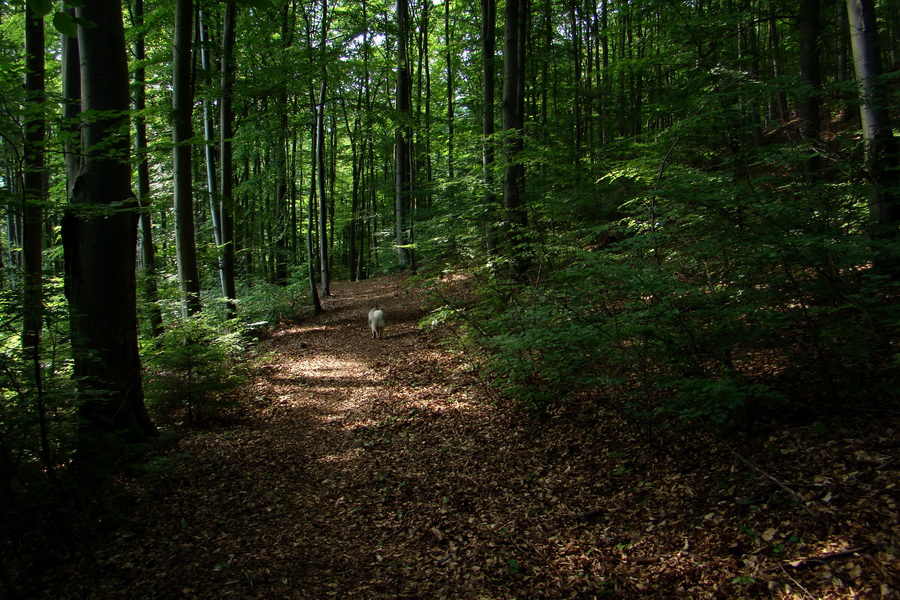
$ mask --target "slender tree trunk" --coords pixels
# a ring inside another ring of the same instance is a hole
[[[214,108],[210,99],[204,95],[202,102],[205,146],[204,147],[206,179],[214,241],[217,247],[221,249],[223,243],[221,221],[219,211],[218,190],[216,168],[215,123]],[[203,9],[198,10],[198,25],[201,69],[204,75],[204,82],[208,90],[212,85],[212,71],[209,53],[209,46],[210,42]]]
[[[210,99],[204,95],[203,102],[203,136],[206,143],[203,149],[206,160],[206,188],[209,199],[209,215],[212,222],[213,240],[216,245],[216,254],[218,258],[219,270],[219,281],[222,287],[222,295],[226,297],[225,288],[225,280],[222,267],[222,256],[224,240],[222,233],[222,216],[220,211],[221,205],[218,190],[218,180],[216,176],[216,155],[219,150],[216,146],[216,135],[215,110]],[[207,90],[212,87],[212,69],[209,53],[210,40],[202,7],[197,13],[197,28],[200,35],[200,67]]]
[[[134,0],[134,16],[137,34],[134,49],[137,66],[134,75],[135,88],[134,101],[134,111],[135,149],[139,156],[137,167],[138,184],[137,189],[137,201],[140,208],[140,224],[144,298],[149,316],[152,335],[157,338],[164,332],[161,310],[158,303],[158,289],[155,245],[153,240],[150,195],[149,161],[147,157],[147,143],[146,122],[144,117],[146,88],[144,63],[145,59],[145,45],[143,31],[144,14],[143,0]]]
[[[582,81],[582,56],[580,26],[578,15],[579,6],[577,1],[573,1],[570,8],[570,17],[572,52],[572,63],[574,67],[573,96],[573,125],[574,151],[575,161],[580,160],[583,130],[581,93]]]
[[[361,93],[357,99],[357,115],[351,129],[349,117],[345,104],[342,99],[342,105],[351,149],[352,175],[351,205],[350,220],[347,233],[347,264],[350,281],[358,280],[357,266],[357,242],[360,229],[359,222],[362,165],[359,140],[360,124]]]
[[[757,82],[759,78],[759,52],[757,30],[757,25],[753,18],[746,25],[746,48],[745,52],[749,57],[749,68],[750,76]],[[760,148],[763,144],[763,139],[762,124],[757,96],[753,95],[750,100],[748,106],[750,117],[754,147]]]
[[[769,35],[769,50],[771,58],[773,74],[776,79],[780,79],[784,74],[781,55],[781,46],[777,20],[774,7],[770,2],[769,9],[768,23]],[[771,116],[783,122],[787,122],[788,118],[787,97],[785,90],[781,89],[774,94]]]
[[[326,297],[330,296],[330,283],[328,229],[328,217],[326,187],[325,152],[325,103],[326,83],[324,79],[321,83],[317,111],[316,127],[317,131],[316,139],[317,149],[316,155],[317,163],[317,174],[319,217],[319,255],[321,279],[322,295]]]
[[[409,68],[408,43],[409,37],[409,13],[408,0],[397,0],[398,44],[398,59],[396,105],[399,120],[395,135],[395,241],[400,265],[404,267],[412,265],[411,252],[407,245],[407,221],[410,217],[407,213],[411,180],[410,176],[411,162],[411,130],[412,110],[411,103],[412,89]]]
[[[888,92],[880,80],[882,73],[874,0],[847,0],[848,15],[855,72],[860,84],[861,105],[860,109],[866,148],[866,160],[870,190],[869,206],[872,219],[873,238],[897,238],[897,227],[900,222],[900,175],[897,168],[898,154],[898,143],[894,137],[888,111]],[[893,270],[897,265],[890,265]]]
[[[61,227],[66,267],[65,290],[69,302],[74,363],[72,372],[79,389],[79,427],[76,456],[79,462],[108,468],[123,453],[121,442],[143,442],[157,432],[145,410],[137,336],[135,266],[136,262],[137,212],[131,191],[128,135],[129,81],[121,6],[119,0],[94,0],[75,10],[78,17],[96,26],[79,25],[78,34],[81,68],[82,110],[93,117],[83,125],[83,164],[73,187],[73,198]]]
[[[81,163],[80,144],[81,146],[79,116],[81,109],[81,83],[80,62],[77,38],[61,34],[60,38],[61,58],[62,118],[61,128],[67,183],[66,187],[67,197],[71,198],[74,182],[80,169]],[[66,12],[74,19],[75,13],[74,8],[65,8]]]
[[[821,83],[819,42],[821,29],[820,0],[801,0],[798,19],[800,36],[800,79],[802,87],[798,103],[798,115],[800,119],[800,134],[811,145],[810,155],[804,162],[804,173],[809,177],[815,177],[821,169],[821,159],[818,148],[821,125],[820,108]]]
[[[318,113],[318,108],[313,98],[313,91],[311,88],[310,96],[315,122],[312,128],[312,137],[311,141],[312,155],[310,174],[309,199],[307,221],[307,248],[308,270],[311,297],[315,314],[319,314],[323,311],[317,287],[317,258],[314,241],[315,219],[318,181],[317,176],[318,169],[317,165],[319,148]]]
[[[25,30],[25,93],[31,106],[26,114],[24,148],[23,262],[24,272],[22,348],[31,363],[41,446],[41,460],[48,469],[52,464],[48,434],[41,357],[41,345],[44,309],[43,300],[43,270],[44,220],[43,207],[46,199],[45,164],[46,125],[45,120],[45,35],[43,18],[36,14],[30,4],[26,7]]]
[[[43,206],[45,198],[45,148],[46,126],[44,117],[45,73],[45,39],[43,18],[37,15],[29,4],[26,10],[25,27],[25,91],[30,105],[26,112],[24,143],[23,233],[22,248],[24,282],[22,346],[36,361],[39,354],[43,312],[43,276],[42,261],[43,239]]]
[[[193,0],[176,0],[175,9],[173,73],[173,165],[176,255],[183,298],[183,315],[189,316],[201,311],[201,290],[196,250],[192,189],[192,149],[189,141],[192,137],[191,58],[191,47],[193,7]]]
[[[455,90],[453,66],[453,56],[454,54],[451,39],[451,27],[450,4],[451,0],[445,0],[445,29],[446,65],[447,95],[448,151],[447,157],[448,173],[450,180],[454,178],[454,109]]]
[[[223,294],[226,299],[226,314],[229,319],[237,317],[235,270],[235,246],[233,216],[234,209],[233,190],[233,150],[232,145],[234,116],[232,106],[234,75],[234,64],[235,24],[237,9],[236,2],[230,1],[225,4],[223,23],[221,68],[220,127],[220,188],[219,209],[222,234],[220,260],[220,275]]]
[[[601,141],[606,141],[607,133],[609,128],[606,115],[607,99],[610,87],[608,78],[609,68],[609,46],[608,23],[608,0],[601,0],[600,29],[601,27],[600,40],[602,59],[598,85],[600,90],[598,111],[601,123]]]
[[[484,205],[487,216],[486,246],[490,253],[496,249],[496,235],[493,215],[498,202],[494,190],[494,180],[493,173],[495,157],[494,147],[495,121],[495,113],[496,17],[496,0],[481,0],[482,20],[482,55],[483,77],[482,152],[482,173],[484,189]]]

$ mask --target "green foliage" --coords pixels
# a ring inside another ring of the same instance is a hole
[[[252,286],[243,286],[238,290],[239,301],[238,306],[240,319],[248,323],[264,321],[271,323],[276,323],[296,318],[310,310],[309,289],[309,284],[300,274],[306,267],[302,267],[288,285],[278,285],[257,280]]]
[[[244,380],[236,372],[244,346],[239,334],[225,330],[215,318],[201,313],[190,318],[169,323],[165,332],[161,337],[145,343],[143,354],[146,366],[145,389],[148,407],[161,421],[172,422],[180,420],[194,422],[215,416],[230,405],[227,394]]]
[[[797,407],[806,400],[884,400],[893,382],[897,355],[889,341],[900,328],[900,313],[891,299],[897,283],[870,267],[873,248],[892,257],[898,248],[862,236],[867,212],[850,189],[835,184],[798,188],[771,176],[745,185],[711,172],[672,165],[660,180],[657,166],[640,159],[623,164],[596,183],[607,195],[629,197],[620,204],[620,224],[584,227],[584,248],[562,245],[546,249],[542,261],[552,266],[538,285],[520,285],[488,278],[481,283],[477,304],[461,320],[474,344],[487,349],[488,377],[505,393],[538,414],[576,394],[585,392],[610,401],[641,421],[674,418],[687,423],[730,424],[750,418],[767,406],[785,408],[789,397]],[[435,312],[435,320],[452,318],[460,312],[446,305]],[[602,233],[607,239],[600,246],[592,243]]]

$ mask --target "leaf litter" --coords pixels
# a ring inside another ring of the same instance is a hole
[[[122,523],[92,535],[41,583],[41,597],[58,599],[171,598],[395,599],[432,598],[487,600],[591,598],[889,598],[900,588],[896,414],[825,432],[782,424],[738,450],[698,431],[672,429],[649,436],[617,412],[590,398],[574,399],[542,421],[535,421],[497,397],[476,377],[467,358],[442,347],[439,333],[419,330],[423,302],[399,275],[365,282],[335,284],[324,315],[278,329],[259,343],[264,362],[244,389],[240,416],[226,425],[188,431],[172,454],[174,467],[154,477],[124,481],[133,503]],[[365,315],[373,303],[386,311],[385,340],[371,340]]]

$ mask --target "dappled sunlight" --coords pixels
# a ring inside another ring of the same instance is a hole
[[[561,404],[541,418],[516,409],[485,388],[464,357],[441,350],[416,326],[421,316],[413,300],[399,291],[399,279],[336,284],[323,314],[264,338],[258,343],[265,361],[247,387],[252,408],[239,425],[184,440],[185,468],[163,500],[142,498],[136,522],[160,523],[149,545],[116,546],[115,564],[138,565],[122,572],[129,582],[134,569],[148,582],[166,579],[165,572],[183,573],[181,565],[221,577],[223,590],[250,580],[241,597],[325,598],[463,598],[501,600],[516,598],[800,598],[842,599],[852,597],[857,579],[890,566],[896,470],[890,468],[893,439],[880,440],[883,451],[864,453],[862,440],[822,443],[820,459],[789,460],[799,441],[773,431],[766,440],[797,471],[781,473],[813,514],[790,505],[779,486],[732,458],[728,446],[698,430],[649,431],[618,410],[590,397]],[[367,305],[377,302],[389,317],[385,340],[372,340],[366,326]],[[886,522],[881,539],[864,540],[843,513]],[[736,363],[749,372],[773,362],[745,352]],[[827,530],[818,524],[823,516],[848,525]]]
[[[359,459],[359,449],[352,449],[342,453],[324,456],[319,458],[318,461],[324,463],[344,463]]]

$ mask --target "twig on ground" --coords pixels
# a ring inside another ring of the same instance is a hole
[[[865,550],[868,546],[860,546],[837,552],[808,557],[787,563],[795,569],[799,570],[817,564],[824,564],[830,561],[854,555]]]
[[[815,513],[803,502],[797,494],[784,483],[745,457],[741,455],[735,450],[725,441],[720,439],[720,441],[728,450],[731,455],[745,465],[754,471],[773,482],[776,486],[790,496],[794,501],[798,505],[810,516],[815,517]]]

